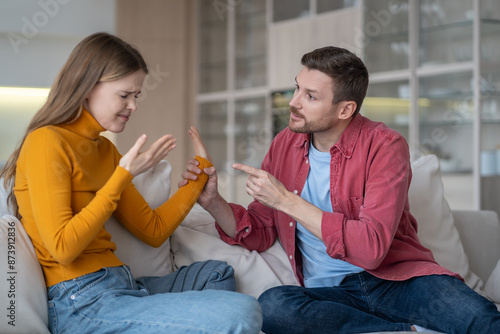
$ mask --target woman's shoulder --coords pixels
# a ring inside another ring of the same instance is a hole
[[[34,130],[27,135],[25,140],[23,146],[39,146],[41,145],[46,146],[59,145],[63,142],[66,142],[63,131],[57,126],[49,125],[51,126],[44,126]]]
[[[30,132],[30,133],[27,137],[39,138],[44,137],[61,137],[62,133],[61,128],[55,125],[48,125],[36,129]]]

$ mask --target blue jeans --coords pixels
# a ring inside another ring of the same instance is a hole
[[[500,314],[494,304],[471,289],[459,279],[448,276],[433,275],[414,278],[404,281],[391,281],[379,279],[365,272],[348,276],[338,287],[307,288],[295,286],[283,286],[272,288],[264,292],[258,299],[261,304],[264,319],[263,331],[271,334],[282,333],[290,334],[297,333],[362,333],[384,331],[411,331],[411,325],[416,325],[439,332],[450,333],[500,333]]]
[[[162,277],[146,277],[135,279],[126,266],[104,268],[98,271],[70,280],[64,281],[50,287],[48,291],[49,303],[49,326],[52,333],[139,333],[143,334],[154,333],[258,333],[262,323],[262,316],[260,306],[255,298],[229,290],[234,290],[235,284],[233,268],[222,261],[205,261],[182,267],[172,274]]]

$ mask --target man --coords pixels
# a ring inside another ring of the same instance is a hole
[[[493,304],[466,286],[458,275],[438,265],[429,250],[421,245],[417,236],[417,223],[409,211],[408,191],[411,179],[411,171],[408,145],[402,136],[381,123],[373,122],[359,113],[368,85],[368,73],[362,61],[349,51],[335,47],[325,47],[305,54],[302,59],[303,68],[296,78],[296,89],[290,104],[289,126],[275,137],[260,169],[234,163],[233,168],[248,173],[247,192],[256,199],[247,208],[226,202],[217,191],[217,180],[214,168],[204,170],[210,178],[198,201],[215,219],[221,238],[230,244],[239,244],[251,250],[264,251],[279,237],[301,286],[280,286],[267,290],[259,297],[264,317],[263,331],[267,333],[353,333],[387,331],[414,331],[425,328],[447,333],[500,333],[500,314]],[[201,171],[193,161],[184,174],[185,180],[194,179]]]

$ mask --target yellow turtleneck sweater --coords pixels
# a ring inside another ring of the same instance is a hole
[[[43,269],[47,286],[51,286],[60,282],[99,270],[103,267],[118,266],[124,264],[113,254],[116,247],[103,225],[112,214],[134,235],[151,246],[158,247],[170,236],[183,220],[197,200],[208,178],[205,174],[200,175],[197,181],[190,181],[188,185],[181,188],[166,202],[153,211],[131,182],[133,177],[129,172],[118,165],[121,156],[114,145],[99,133],[105,131],[87,110],[83,110],[81,117],[71,124],[43,127],[30,133],[23,144],[17,164],[14,192],[17,200],[23,224],[33,243],[39,261]],[[200,157],[196,157],[202,168],[211,166],[210,162]]]

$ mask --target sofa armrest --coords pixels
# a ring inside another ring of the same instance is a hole
[[[464,210],[452,210],[455,225],[459,233],[464,249],[469,261],[470,270],[480,277],[485,282],[486,282],[497,263],[500,258],[500,224],[498,216],[495,211],[479,210],[480,211]]]

